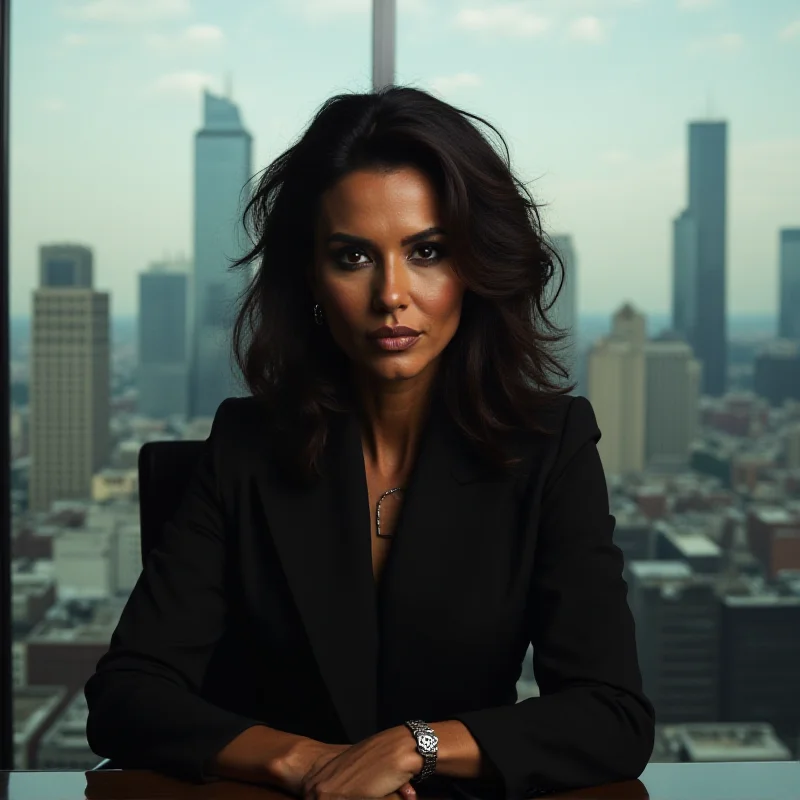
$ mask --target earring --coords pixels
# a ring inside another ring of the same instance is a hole
[[[318,303],[314,305],[313,310],[314,320],[317,325],[322,326],[324,321],[322,306]]]

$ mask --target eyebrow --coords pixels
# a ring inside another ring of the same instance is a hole
[[[328,242],[340,241],[346,243],[376,248],[376,243],[369,239],[340,232],[337,232],[328,237]],[[444,228],[433,226],[405,237],[400,241],[403,246],[417,242],[438,234],[445,234]]]

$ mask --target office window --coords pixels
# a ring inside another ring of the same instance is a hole
[[[542,221],[567,270],[553,316],[566,332],[563,354],[579,393],[590,397],[603,435],[598,445],[608,481],[611,510],[629,551],[648,556],[625,565],[646,690],[672,728],[690,722],[767,723],[796,758],[800,751],[800,426],[800,389],[792,379],[800,361],[800,204],[800,130],[794,76],[800,73],[800,13],[790,0],[767,3],[621,0],[397,0],[395,82],[423,88],[496,124],[509,144],[512,163],[541,205]],[[226,271],[246,243],[238,221],[254,175],[291,143],[322,103],[334,93],[371,88],[372,21],[370,0],[119,2],[12,2],[10,231],[11,525],[15,725],[28,768],[62,765],[88,769],[99,760],[72,731],[86,713],[81,690],[109,640],[140,567],[135,478],[138,450],[148,439],[203,439],[220,400],[244,390],[231,374],[223,334],[242,278]],[[538,695],[529,651],[519,686],[519,699]]]

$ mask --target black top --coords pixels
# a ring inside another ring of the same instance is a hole
[[[377,593],[372,572],[370,510],[358,422],[354,414],[337,416],[325,448],[324,476],[305,487],[287,480],[272,452],[262,405],[253,398],[227,399],[218,409],[204,456],[181,507],[147,561],[105,654],[85,688],[89,712],[87,735],[91,749],[126,766],[148,767],[189,779],[208,780],[202,765],[246,728],[259,723],[330,743],[353,743],[409,719],[463,721],[501,776],[504,795],[515,797],[636,777],[645,767],[653,748],[654,711],[643,693],[620,550],[613,543],[606,484],[596,444],[600,436],[591,404],[583,397],[564,397],[551,414],[555,434],[520,433],[513,448],[523,459],[507,476],[488,469],[442,410],[430,414]],[[515,704],[522,659],[531,641],[540,696]]]

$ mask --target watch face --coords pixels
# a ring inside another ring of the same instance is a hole
[[[418,739],[418,743],[420,750],[424,753],[431,753],[435,752],[436,746],[438,743],[438,738],[434,735],[425,733],[419,736]]]

